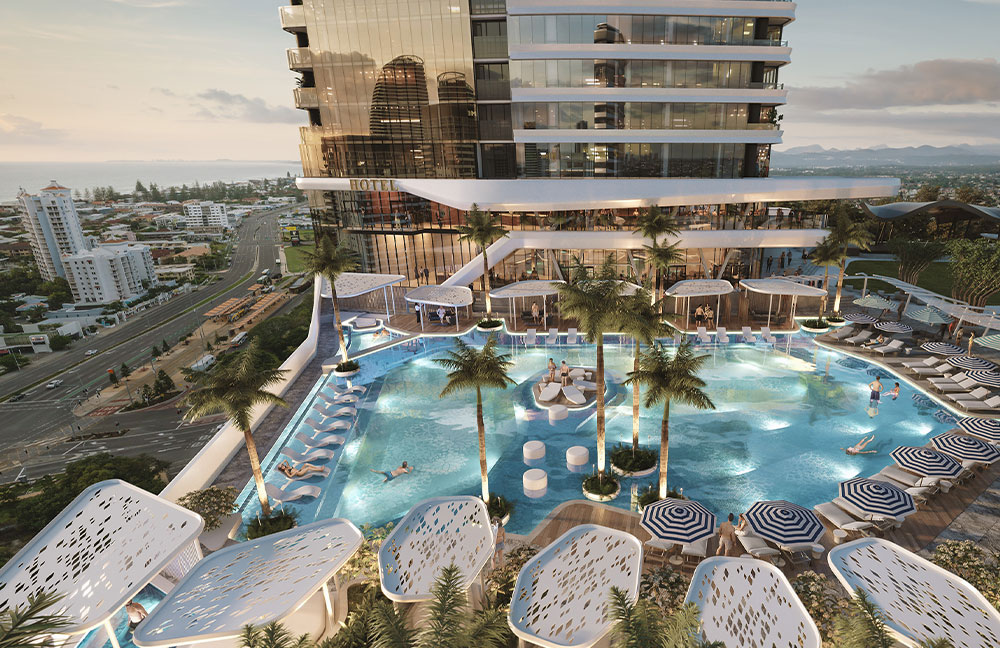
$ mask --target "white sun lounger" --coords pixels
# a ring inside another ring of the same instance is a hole
[[[949,400],[959,401],[967,400],[978,401],[990,396],[990,391],[984,387],[978,387],[969,392],[952,393],[944,394]]]
[[[312,471],[306,474],[295,477],[289,477],[283,473],[280,473],[287,478],[289,484],[293,482],[305,480],[318,476],[325,477],[330,474],[330,468],[324,465],[319,471]]]
[[[931,368],[940,363],[940,358],[934,356],[928,357],[921,360],[917,360],[903,361],[901,364],[905,367],[910,369],[924,367]]]
[[[834,504],[856,518],[872,522],[875,527],[881,530],[886,530],[893,527],[900,527],[903,521],[903,517],[887,516],[878,516],[870,514],[857,507],[849,501],[841,497],[837,497],[832,500]]]
[[[749,326],[743,326],[742,329],[742,336],[745,343],[755,343],[757,340],[753,334]]]
[[[566,385],[561,388],[563,395],[571,402],[576,405],[581,405],[586,402],[586,398],[580,390],[575,385]]]
[[[696,542],[683,544],[681,550],[681,555],[685,557],[685,559],[690,558],[695,562],[696,562],[707,557],[708,551],[708,542],[709,538],[706,537]]]
[[[946,374],[955,369],[953,366],[947,363],[941,363],[934,367],[909,367],[915,373],[922,376],[932,376]]]
[[[968,391],[974,388],[978,384],[969,379],[965,371],[952,376],[938,377],[929,378],[929,381],[936,390],[944,392],[953,392]]]
[[[728,344],[729,340],[728,333],[726,327],[717,327],[716,334],[716,338],[718,343],[724,344]]]
[[[366,393],[367,387],[359,385],[354,385],[349,387],[336,385],[332,389],[336,392],[340,394],[347,394],[351,393],[362,394]]]
[[[543,402],[547,402],[551,401],[557,397],[561,390],[561,385],[557,382],[550,382],[540,389],[539,400]]]
[[[329,395],[321,392],[318,397],[330,405],[343,405],[357,402],[359,398],[356,394],[347,394]]]
[[[556,344],[558,341],[558,328],[550,328],[547,335],[546,340],[546,344]]]
[[[780,555],[781,551],[771,546],[762,538],[756,535],[746,534],[743,535],[737,534],[738,539],[743,546],[746,552],[755,558],[762,559]]]
[[[311,414],[305,419],[304,424],[317,433],[323,433],[335,430],[346,430],[352,428],[352,422],[343,420],[330,421],[325,423]]]
[[[699,340],[703,343],[707,344],[711,342],[711,338],[707,331],[706,327],[700,325],[697,329],[697,336]]]
[[[326,418],[341,417],[354,417],[357,413],[356,408],[350,407],[341,407],[335,410],[321,406],[315,406],[313,409]]]
[[[303,433],[297,433],[294,438],[301,442],[309,448],[312,449],[343,445],[345,438],[339,435],[331,435],[321,434],[310,436]]]
[[[868,530],[875,526],[870,522],[858,520],[852,517],[842,509],[837,506],[832,502],[826,502],[812,507],[817,514],[821,515],[838,528],[844,531],[849,532],[857,533],[864,536],[868,536]]]
[[[958,404],[963,408],[969,410],[993,410],[1000,409],[1000,396],[995,396],[984,401],[959,401]]]
[[[904,343],[902,340],[893,340],[886,345],[870,348],[871,351],[880,353],[884,356],[888,353],[895,353],[899,352],[903,349]]]
[[[280,454],[298,463],[308,463],[323,460],[327,460],[333,457],[335,453],[333,451],[324,449],[314,449],[306,453],[300,453],[294,450],[285,447]]]
[[[596,391],[597,387],[596,382],[587,381],[581,378],[573,381],[573,384],[578,388],[583,391]]]
[[[578,332],[577,328],[569,328],[566,341],[566,344],[578,344]]]
[[[764,342],[771,344],[775,344],[777,341],[776,337],[771,334],[770,328],[766,326],[761,328],[761,337]]]
[[[855,328],[852,326],[846,326],[838,331],[833,332],[829,334],[829,338],[830,337],[837,340],[841,340],[845,338],[849,337],[855,334]]]
[[[524,340],[526,346],[536,344],[536,338],[537,332],[535,328],[531,328],[526,330],[526,334]]]
[[[280,503],[288,502],[300,499],[303,497],[317,497],[321,492],[320,487],[309,485],[304,485],[291,490],[282,489],[275,485],[270,483],[265,483],[265,491],[270,498]]]
[[[922,477],[909,472],[901,468],[897,463],[886,467],[881,470],[879,474],[892,480],[899,482],[907,487],[925,487],[933,489],[934,491],[941,490],[947,492],[952,486],[952,482],[940,478]]]
[[[855,335],[845,339],[843,341],[848,344],[857,344],[866,341],[874,334],[870,331],[863,331]]]
[[[585,369],[578,367],[570,370],[569,375],[571,379],[583,378],[587,373]]]

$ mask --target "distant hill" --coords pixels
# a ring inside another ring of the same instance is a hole
[[[964,145],[939,147],[926,146],[899,148],[880,147],[849,150],[827,149],[814,145],[771,152],[771,165],[776,168],[814,168],[879,166],[922,167],[946,166],[951,167],[1000,165],[1000,151],[997,147]]]

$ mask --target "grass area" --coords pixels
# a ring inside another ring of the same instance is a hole
[[[931,264],[920,276],[918,283],[920,287],[940,294],[947,297],[951,297],[952,280],[950,262],[937,262]],[[857,260],[850,263],[847,269],[848,274],[864,273],[869,275],[876,274],[894,278],[898,278],[898,261]],[[883,290],[890,294],[896,292],[896,288],[884,282],[876,280],[868,280],[868,288],[871,291]],[[865,281],[861,279],[845,280],[845,285],[851,285],[860,289]],[[986,303],[990,305],[1000,304],[1000,294],[994,294]],[[836,275],[832,275],[831,285],[836,281]]]
[[[315,245],[302,245],[298,246],[290,246],[284,248],[287,264],[288,273],[299,273],[304,272],[307,252],[312,253],[315,249]]]

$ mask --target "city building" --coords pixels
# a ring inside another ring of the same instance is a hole
[[[149,287],[158,283],[150,247],[143,245],[109,244],[63,257],[62,261],[66,269],[66,277],[77,304],[103,304],[126,300],[143,295]]]
[[[191,200],[183,203],[183,208],[185,220],[185,227],[189,229],[207,227],[214,227],[228,229],[230,225],[226,205],[208,201]]]
[[[76,254],[88,248],[71,195],[71,190],[58,184],[55,180],[37,194],[28,194],[22,190],[18,197],[21,206],[23,227],[27,231],[38,270],[43,279],[49,281],[59,277],[67,277],[61,257]]]
[[[499,258],[488,259],[498,281],[528,276],[559,278],[575,256],[591,266],[612,253],[621,273],[634,278],[647,272],[643,237],[623,235],[635,230],[640,209],[652,205],[676,210],[688,259],[670,270],[669,281],[695,276],[758,277],[765,248],[811,247],[823,236],[824,218],[804,220],[787,209],[770,216],[767,206],[799,200],[895,196],[900,182],[891,178],[769,177],[770,146],[781,142],[781,109],[787,100],[779,72],[791,61],[785,30],[795,18],[795,3],[780,1],[737,2],[641,0],[595,4],[574,1],[484,0],[369,3],[363,0],[296,0],[280,10],[281,27],[297,39],[287,61],[299,77],[293,100],[306,114],[299,147],[305,175],[296,184],[308,193],[316,227],[344,230],[361,257],[364,270],[405,274],[412,282],[427,268],[431,282],[471,283],[477,277],[474,245],[458,241],[457,227],[473,204],[499,214],[513,236]]]

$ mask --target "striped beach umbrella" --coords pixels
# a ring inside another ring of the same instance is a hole
[[[839,486],[840,496],[849,501],[862,511],[874,516],[900,517],[913,513],[916,509],[915,503],[911,495],[904,490],[888,482],[874,479],[862,478],[855,478],[840,482]]]
[[[976,370],[971,371],[967,371],[966,376],[979,384],[986,386],[995,388],[1000,387],[1000,374],[994,371]]]
[[[980,337],[974,338],[974,342],[985,347],[993,349],[1000,350],[1000,334],[993,334],[991,335],[987,335]]]
[[[967,433],[994,443],[1000,443],[1000,419],[991,419],[975,417],[965,417],[958,419],[956,424],[958,428]]]
[[[909,333],[914,330],[908,325],[899,322],[881,321],[875,324],[875,328],[885,332],[896,333]]]
[[[862,297],[854,300],[853,304],[863,307],[870,308],[887,309],[896,306],[893,302],[881,296],[870,293]]]
[[[876,318],[861,312],[854,312],[843,315],[843,318],[847,321],[862,324],[872,324],[878,321]]]
[[[924,323],[935,325],[951,322],[953,318],[938,308],[931,306],[927,306],[919,308],[910,308],[905,312],[905,316]]]
[[[975,437],[950,433],[942,433],[931,438],[931,443],[938,450],[959,460],[965,460],[988,464],[992,464],[1000,459],[1000,449],[993,445]]]
[[[889,454],[900,467],[919,475],[926,477],[955,478],[964,471],[962,466],[951,457],[940,452],[925,447],[907,446],[899,446]]]
[[[716,516],[696,501],[667,498],[655,502],[644,507],[641,520],[641,526],[656,538],[676,543],[692,543],[715,534]]]
[[[989,361],[977,357],[964,355],[959,355],[947,358],[946,362],[951,365],[964,370],[969,370],[990,371],[996,368],[995,364]]]
[[[825,528],[814,512],[801,506],[782,500],[759,501],[752,505],[745,515],[747,522],[756,534],[779,545],[787,545],[816,542],[824,533]]]
[[[928,342],[921,345],[921,349],[937,355],[961,355],[965,353],[963,349],[953,344],[941,342]]]

